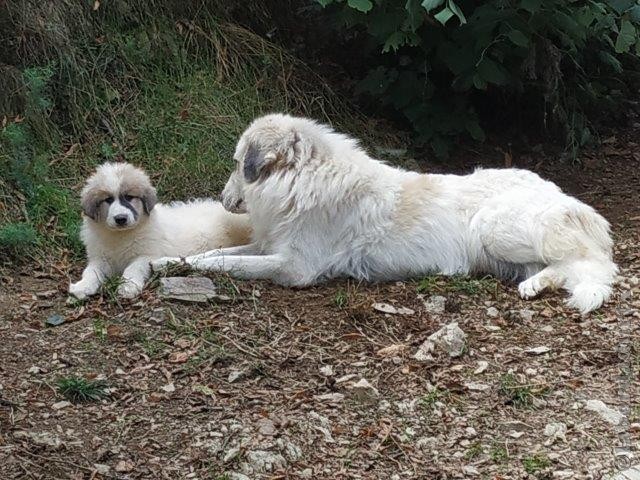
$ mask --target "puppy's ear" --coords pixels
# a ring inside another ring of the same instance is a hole
[[[274,152],[263,153],[253,145],[249,145],[244,159],[243,172],[246,182],[251,183],[255,182],[260,176],[262,172],[269,163],[276,159],[276,156]]]
[[[81,201],[82,210],[85,215],[93,220],[98,221],[100,216],[100,205],[102,200],[101,196],[102,192],[94,188],[94,189],[85,190],[82,194]]]
[[[145,214],[149,214],[157,203],[157,193],[154,187],[149,185],[142,193],[141,198]]]

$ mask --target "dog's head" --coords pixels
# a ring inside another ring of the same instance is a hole
[[[83,213],[92,220],[98,223],[102,223],[108,228],[114,230],[126,230],[134,228],[151,212],[157,201],[156,190],[151,184],[149,177],[140,169],[128,163],[104,163],[96,171],[88,180],[82,192],[81,199]]]
[[[238,213],[247,212],[246,197],[247,190],[276,175],[290,171],[314,156],[314,148],[312,138],[312,129],[321,130],[325,128],[310,120],[281,114],[272,114],[258,118],[247,128],[238,141],[234,155],[236,166],[227,183],[222,193],[222,202],[227,210]]]

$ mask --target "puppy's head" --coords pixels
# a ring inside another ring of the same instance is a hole
[[[114,230],[126,230],[134,228],[150,213],[157,201],[156,190],[151,184],[149,178],[142,170],[127,163],[104,163],[96,171],[88,180],[82,192],[81,200],[83,212],[87,217],[96,222],[104,224],[108,228]]]
[[[281,114],[270,114],[254,120],[241,136],[236,147],[234,155],[236,166],[227,183],[222,193],[222,203],[227,210],[238,213],[243,213],[247,211],[246,198],[247,189],[260,184],[272,176],[298,168],[314,155],[314,149],[312,141],[313,133],[326,128],[308,119]]]

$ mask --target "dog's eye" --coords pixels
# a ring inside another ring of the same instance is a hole
[[[112,196],[105,198],[104,201],[105,202],[108,204],[112,204],[114,201],[114,197],[110,197]]]
[[[125,200],[130,202],[131,201],[137,197],[130,195],[125,195],[124,198]]]

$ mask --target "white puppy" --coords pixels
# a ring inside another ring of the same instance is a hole
[[[81,237],[86,247],[88,262],[80,281],[70,285],[69,292],[76,297],[81,299],[96,293],[106,278],[122,274],[123,280],[117,292],[123,297],[132,298],[139,294],[150,274],[149,260],[167,255],[184,256],[213,249],[234,246],[248,243],[250,239],[250,228],[248,216],[229,213],[217,202],[210,200],[197,200],[187,203],[157,204],[156,193],[147,175],[141,170],[127,163],[105,163],[89,178],[82,192],[82,205],[84,216]]]
[[[223,192],[223,203],[228,210],[250,212],[253,220],[254,244],[202,254],[185,259],[187,263],[198,269],[231,272],[241,278],[265,278],[281,284],[303,286],[331,277],[348,276],[368,280],[395,280],[435,273],[450,275],[490,273],[504,278],[521,279],[519,290],[522,298],[531,298],[550,288],[562,287],[570,292],[569,305],[585,313],[599,307],[610,295],[617,268],[612,259],[612,242],[607,221],[589,206],[565,194],[554,184],[529,171],[514,169],[485,169],[465,176],[421,174],[391,167],[368,156],[355,140],[308,119],[275,114],[256,119],[241,136],[235,152],[236,167]],[[155,269],[177,259],[165,258],[153,263]]]

